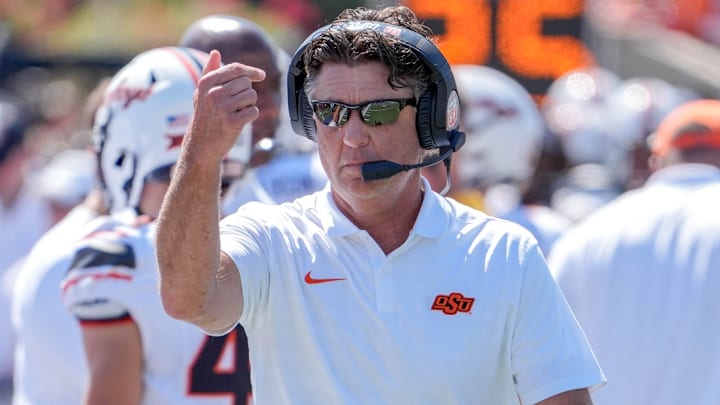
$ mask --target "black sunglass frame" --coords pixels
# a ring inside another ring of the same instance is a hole
[[[414,97],[410,97],[405,99],[388,99],[374,100],[359,104],[348,104],[336,101],[326,100],[311,100],[310,103],[315,114],[322,124],[331,127],[333,123],[338,127],[344,125],[350,118],[351,111],[356,110],[358,111],[363,122],[370,126],[385,125],[394,123],[398,118],[401,111],[408,105],[415,107],[417,103]],[[395,116],[391,120],[382,122],[378,121],[371,121],[372,117],[365,115],[378,110],[368,110],[368,108],[374,105],[382,104],[383,103],[397,103],[398,107]],[[330,104],[330,113],[327,118],[323,118],[321,113],[318,112],[321,104]]]

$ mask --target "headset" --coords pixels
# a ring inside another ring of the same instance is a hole
[[[455,152],[464,142],[464,134],[456,130],[459,124],[459,101],[454,77],[448,62],[434,43],[417,32],[398,26],[375,21],[360,20],[335,23],[322,27],[310,34],[299,47],[292,59],[287,80],[288,102],[291,122],[294,132],[316,141],[316,127],[313,118],[313,112],[304,89],[305,72],[303,58],[304,52],[311,42],[324,32],[333,29],[355,31],[372,30],[396,39],[409,47],[430,70],[430,85],[417,102],[416,126],[421,148],[430,149],[441,148],[449,147]]]

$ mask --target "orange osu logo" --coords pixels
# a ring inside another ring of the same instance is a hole
[[[466,298],[460,293],[454,292],[447,295],[443,295],[441,294],[436,296],[432,305],[431,310],[437,310],[441,311],[447,315],[454,315],[460,312],[469,313],[471,310],[475,300],[474,298]]]

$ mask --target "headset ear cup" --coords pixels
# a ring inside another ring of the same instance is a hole
[[[299,94],[298,100],[300,112],[300,116],[305,136],[312,141],[316,141],[316,128],[315,123],[313,117],[313,112],[307,96],[304,91],[300,91]]]
[[[433,95],[431,91],[427,89],[419,99],[417,103],[416,126],[419,138],[419,142],[422,148],[427,149],[432,149],[437,147],[437,143],[434,138],[432,129],[433,127]]]

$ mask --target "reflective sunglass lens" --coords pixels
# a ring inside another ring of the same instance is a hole
[[[338,117],[343,109],[340,105],[335,103],[317,102],[318,103],[313,103],[314,111],[320,121],[325,125],[338,125]],[[339,125],[343,125],[340,122]]]
[[[360,115],[363,122],[370,126],[384,125],[394,123],[398,119],[400,111],[407,105],[414,105],[413,99],[405,100],[385,100],[375,101],[360,105],[348,105],[336,102],[314,101],[312,103],[313,110],[318,118],[324,125],[331,126],[343,126],[348,120],[352,110],[357,110]]]
[[[400,104],[396,101],[383,101],[381,102],[375,102],[367,104],[362,110],[362,117],[364,122],[372,126],[389,124],[395,122],[398,118],[400,111]]]

